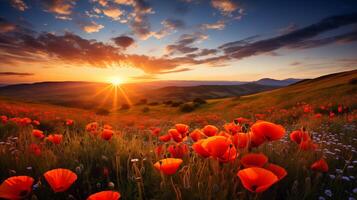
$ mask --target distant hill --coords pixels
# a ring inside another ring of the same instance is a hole
[[[271,79],[269,78],[265,78],[254,82],[255,83],[263,85],[276,86],[281,86],[279,87],[287,86],[301,81],[304,79],[295,79],[291,78],[282,80]]]
[[[150,99],[155,99],[155,97],[159,97],[163,99],[170,100],[183,100],[188,101],[197,98],[209,99],[220,98],[238,96],[256,93],[258,92],[270,90],[278,88],[275,86],[267,86],[254,83],[245,83],[247,84],[235,85],[205,85],[185,87],[180,87],[174,86],[166,87],[154,90],[147,93],[146,96]]]
[[[260,92],[277,88],[277,86],[268,86],[254,83],[215,81],[158,81],[146,83],[136,83],[124,84],[117,88],[117,93],[110,84],[105,83],[83,82],[43,82],[39,83],[11,85],[0,88],[0,96],[17,99],[29,102],[39,102],[72,107],[77,107],[89,109],[101,107],[108,107],[112,108],[115,103],[117,107],[125,103],[134,104],[141,99],[146,99],[150,102],[161,102],[166,100],[185,101],[189,101],[198,98],[208,99],[238,96]],[[170,85],[175,84],[175,86]]]

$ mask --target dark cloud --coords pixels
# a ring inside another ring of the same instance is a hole
[[[175,44],[169,45],[166,46],[166,51],[168,55],[179,54],[185,54],[194,52],[200,49],[198,48],[193,46],[194,43],[204,40],[208,38],[208,35],[204,34],[200,32],[194,32],[196,33],[189,34],[185,34],[181,35],[179,39]]]
[[[354,32],[339,35],[323,39],[309,40],[325,32],[339,28],[348,25],[357,23],[357,13],[350,14],[330,17],[324,19],[319,22],[303,28],[296,30],[284,35],[282,35],[268,39],[256,41],[237,41],[228,43],[221,46],[218,48],[223,50],[225,54],[231,58],[240,59],[251,56],[269,53],[281,48],[299,48],[297,49],[310,48],[320,46],[337,42],[348,42],[356,40],[356,33]]]
[[[0,72],[0,76],[32,76],[35,74],[33,73],[27,73],[13,72]]]
[[[38,33],[30,32],[20,28],[13,31],[4,33],[0,33],[0,59],[3,64],[10,64],[16,67],[16,63],[26,63],[26,65],[45,63],[50,61],[55,63],[55,66],[83,66],[100,67],[98,68],[129,66],[141,69],[145,72],[152,74],[169,71],[186,64],[194,64],[195,60],[186,57],[178,58],[166,58],[150,57],[145,55],[127,54],[123,52],[123,48],[115,46],[94,40],[85,39],[73,33],[67,32],[62,35],[58,35],[46,32]]]
[[[126,36],[117,36],[119,37],[112,38],[112,39],[116,45],[125,49],[126,48],[130,46],[135,42],[133,38]]]
[[[16,29],[16,25],[0,17],[0,33],[4,33],[14,31]]]
[[[290,23],[289,25],[280,29],[279,28],[279,33],[283,35],[286,34],[290,33],[291,32],[296,30],[297,28],[298,30],[298,26],[294,23]]]

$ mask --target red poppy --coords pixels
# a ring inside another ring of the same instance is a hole
[[[102,139],[107,140],[107,141],[111,139],[114,133],[114,131],[109,129],[104,129],[102,132],[101,137]]]
[[[47,137],[46,139],[54,144],[60,144],[62,140],[63,136],[62,134],[52,134],[48,136]]]
[[[29,150],[30,152],[37,156],[40,156],[41,154],[41,148],[36,144],[32,143],[31,145],[30,143]]]
[[[265,168],[272,172],[277,176],[279,180],[283,179],[287,174],[287,172],[283,167],[273,164],[269,163]]]
[[[32,177],[26,176],[12,176],[14,177],[7,178],[0,186],[0,198],[9,199],[23,199],[25,198],[31,193],[34,180]]]
[[[201,139],[204,135],[203,135],[202,131],[198,130],[200,129],[195,129],[194,131],[190,133],[190,136],[192,140],[196,142]]]
[[[155,147],[155,154],[158,156],[160,156],[162,152],[163,148],[160,144],[159,146]]]
[[[38,130],[39,129],[35,129],[32,131],[32,135],[37,138],[41,139],[45,137],[45,136],[42,131]]]
[[[4,115],[0,117],[2,123],[5,124],[7,123],[8,119],[8,117]]]
[[[338,113],[342,113],[343,109],[344,108],[340,105],[339,107],[338,105]]]
[[[160,135],[159,140],[163,142],[167,142],[170,141],[171,137],[171,135],[170,134],[166,134],[161,136]]]
[[[25,126],[31,124],[32,120],[29,118],[25,117],[25,118],[20,119],[19,123],[21,124],[19,125]]]
[[[210,152],[209,154],[202,146],[202,142],[205,140],[200,140],[196,142],[192,145],[193,150],[199,155],[205,158],[209,157],[210,156]]]
[[[234,145],[238,148],[245,148],[247,146],[248,142],[248,134],[242,133],[237,133],[233,135],[232,138]]]
[[[178,132],[183,136],[181,137],[185,137],[189,130],[189,126],[184,124],[176,124],[175,127]]]
[[[248,137],[250,140],[250,146],[254,147],[258,147],[259,146],[265,142],[265,136],[259,132],[250,132],[248,133]]]
[[[245,168],[252,167],[262,167],[268,162],[268,158],[263,154],[261,153],[251,153],[244,155],[241,159],[241,163]]]
[[[237,154],[236,148],[235,148],[233,144],[231,144],[227,150],[222,156],[218,158],[219,161],[225,163],[232,161],[234,161],[238,155]]]
[[[182,164],[183,160],[178,158],[165,158],[167,159],[163,159],[155,163],[154,166],[156,169],[160,171],[166,175],[170,175],[175,174],[181,164]]]
[[[152,135],[156,137],[158,137],[160,134],[161,129],[160,128],[156,128],[154,127],[150,129]]]
[[[168,150],[169,153],[170,151],[171,157],[176,158],[183,158],[188,152],[188,148],[186,144],[178,144],[176,145],[170,145],[167,150]]]
[[[322,116],[322,114],[321,113],[317,113],[317,115],[316,113],[314,117],[317,119],[321,118]]]
[[[281,139],[284,135],[285,133],[285,129],[280,125],[275,124],[270,122],[264,121],[258,121],[252,125],[251,129],[253,133],[260,136],[264,136],[265,138],[266,139],[270,141],[277,140]]]
[[[104,128],[102,129],[113,130],[113,127],[111,125],[106,124],[102,127]]]
[[[101,191],[103,192],[99,192],[91,195],[86,199],[89,200],[118,200],[121,196],[119,192],[113,191]]]
[[[223,136],[213,136],[203,140],[202,145],[202,146],[211,156],[215,158],[223,156],[225,154],[231,143],[231,140]]]
[[[67,190],[76,180],[77,179],[77,175],[73,172],[72,171],[67,169],[63,169],[59,168],[60,169],[55,169],[45,172],[44,175],[45,178],[55,193],[56,192],[63,192]]]
[[[318,146],[318,145],[314,143],[311,139],[307,139],[309,140],[303,141],[299,144],[299,148],[302,150],[306,151],[311,150],[316,150]]]
[[[172,139],[177,142],[182,142],[183,138],[179,131],[176,129],[169,129],[168,132],[169,135],[171,135]]]
[[[331,119],[335,117],[335,113],[334,112],[330,112],[329,115],[330,120]]]
[[[233,135],[234,134],[239,133],[237,132],[241,131],[241,127],[238,125],[234,123],[228,123],[224,125],[224,129],[229,133]]]
[[[249,119],[243,118],[244,117],[240,117],[235,119],[234,118],[234,123],[239,124],[244,124],[249,122]]]
[[[252,168],[248,168],[238,171],[237,175],[240,179],[244,187],[249,191],[258,193],[263,192],[273,185],[275,183],[279,180],[278,179],[276,175],[270,171],[262,168],[256,167],[250,167]]]
[[[91,132],[93,133],[97,131],[98,127],[99,126],[97,122],[92,122],[86,125],[86,131]]]
[[[323,159],[321,159],[315,162],[311,165],[311,169],[315,171],[328,172],[328,168],[329,170],[327,162]]]
[[[202,130],[205,135],[209,137],[216,135],[218,132],[218,128],[215,126],[211,125],[207,125],[202,129],[204,130]]]
[[[67,119],[66,122],[67,127],[68,126],[72,126],[74,123],[74,121],[70,119]]]
[[[33,120],[32,123],[33,125],[38,126],[40,125],[40,122],[37,120]]]
[[[310,138],[309,134],[300,130],[297,130],[293,131],[290,135],[290,139],[298,144],[299,144],[303,141],[311,140],[310,139]]]

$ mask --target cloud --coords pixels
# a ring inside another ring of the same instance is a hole
[[[103,14],[107,16],[108,17],[112,18],[114,20],[118,20],[123,14],[123,12],[119,9],[114,7],[110,7],[102,10]]]
[[[294,66],[301,65],[301,62],[296,62],[298,61],[292,63],[289,65]]]
[[[255,41],[237,41],[224,44],[219,47],[229,58],[240,59],[251,56],[269,53],[282,48],[298,49],[311,48],[333,43],[344,43],[353,41],[357,40],[356,34],[355,30],[354,32],[346,33],[326,38],[318,39],[312,39],[317,36],[328,31],[334,30],[344,26],[357,23],[357,13],[350,14],[330,17],[324,19],[319,22],[303,28],[298,29],[289,33],[275,37],[263,40]]]
[[[26,73],[12,72],[0,72],[0,76],[32,76],[35,74],[33,73]]]
[[[181,29],[185,27],[185,25],[184,21],[177,19],[166,19],[161,22],[161,23],[163,26],[163,27],[160,31],[153,33],[154,37],[160,39],[166,36],[172,32],[178,30],[176,29]]]
[[[93,21],[91,21],[88,23],[81,24],[82,30],[86,32],[86,33],[90,33],[99,32],[103,27],[104,29],[104,26]]]
[[[133,38],[126,36],[117,36],[119,37],[112,38],[112,39],[116,45],[121,47],[125,49],[126,48],[130,46],[135,42]]]
[[[231,14],[233,12],[238,9],[238,5],[234,2],[230,0],[212,0],[211,3],[213,7],[219,10],[222,14],[227,15]]]
[[[58,19],[68,19],[68,15],[70,15],[72,14],[72,10],[75,4],[76,4],[76,0],[43,0],[41,1],[45,9],[45,11],[53,13],[57,16],[59,16]],[[62,16],[67,16],[67,18],[65,17]]]
[[[189,34],[185,34],[181,35],[179,39],[176,43],[171,45],[167,45],[165,50],[168,55],[179,54],[185,54],[194,52],[198,50],[199,48],[193,46],[194,43],[202,41],[207,39],[208,37],[209,36],[200,32],[194,32],[196,33]]]
[[[182,68],[180,69],[172,70],[168,71],[164,71],[157,73],[160,74],[166,74],[175,73],[189,71],[192,69],[186,68]]]
[[[10,2],[11,6],[21,11],[26,11],[24,10],[28,9],[28,7],[24,1],[22,0],[10,0]]]
[[[23,65],[30,66],[40,65],[48,67],[95,67],[99,68],[118,67],[131,67],[140,69],[149,74],[155,74],[170,71],[182,66],[195,64],[195,60],[186,57],[178,58],[151,57],[146,55],[128,54],[124,52],[122,47],[115,46],[98,41],[94,39],[85,39],[73,33],[66,32],[62,35],[44,32],[38,33],[19,28],[11,32],[0,33],[0,60],[3,65],[19,66]]]
[[[212,29],[217,30],[223,30],[225,27],[225,22],[222,20],[220,20],[214,23],[208,24],[209,23],[203,24],[199,27],[204,30]]]
[[[16,29],[16,25],[7,21],[4,19],[0,17],[0,33],[4,33],[14,31]]]

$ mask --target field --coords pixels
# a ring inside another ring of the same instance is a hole
[[[0,180],[4,182],[0,187],[0,197],[11,199],[87,199],[90,195],[103,191],[115,191],[100,194],[108,197],[93,196],[88,199],[117,199],[118,195],[123,199],[317,199],[357,199],[357,126],[357,70],[304,81],[285,87],[246,96],[208,100],[190,112],[181,112],[178,108],[163,104],[153,105],[137,105],[127,109],[116,110],[106,115],[97,115],[95,111],[64,107],[43,103],[25,102],[5,97],[0,97]]]

